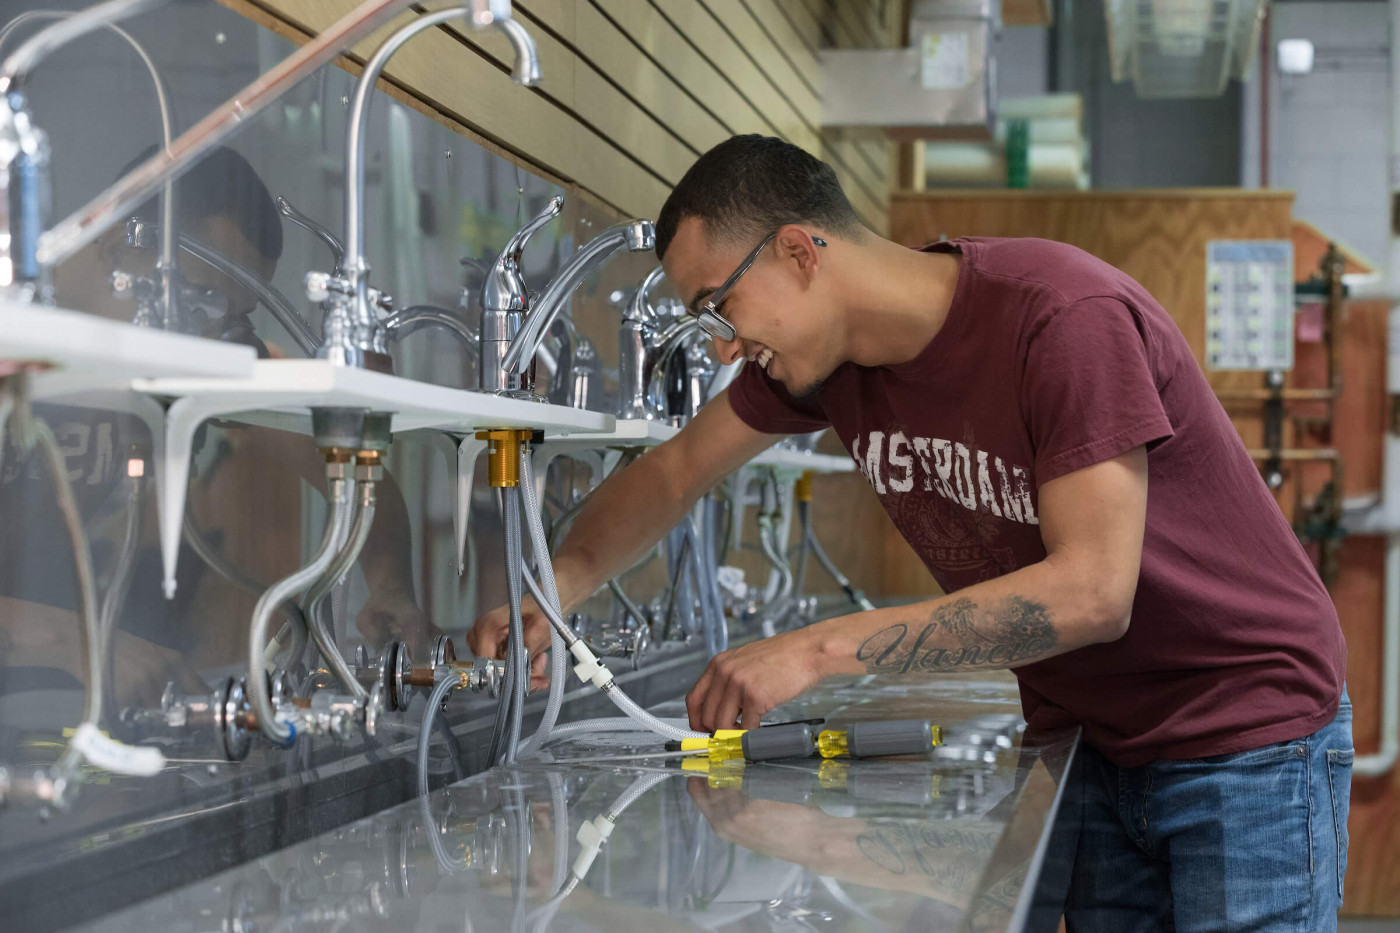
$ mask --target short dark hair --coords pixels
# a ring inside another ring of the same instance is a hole
[[[665,202],[656,223],[656,254],[662,259],[682,220],[695,216],[703,222],[707,235],[733,240],[758,239],[789,223],[812,223],[833,234],[857,235],[864,230],[832,167],[797,146],[777,138],[752,134],[733,136],[702,155],[685,174]]]
[[[283,249],[282,220],[272,196],[250,163],[233,149],[221,146],[207,153],[175,182],[177,223],[186,224],[216,216],[224,216],[233,221],[243,236],[265,258],[274,262],[280,259]],[[154,222],[160,218],[158,195],[143,203],[134,213],[144,220]],[[158,152],[157,147],[151,145],[122,169],[117,178],[123,177]]]

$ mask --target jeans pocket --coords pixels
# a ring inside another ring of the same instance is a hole
[[[1349,805],[1354,749],[1340,750],[1327,750],[1327,768],[1335,837],[1337,849],[1336,866],[1338,896],[1340,901],[1343,893],[1349,841],[1348,824]]]

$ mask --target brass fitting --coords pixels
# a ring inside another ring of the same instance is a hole
[[[794,487],[795,497],[797,502],[812,502],[812,481],[816,473],[811,470],[805,470],[796,481]]]
[[[368,481],[377,482],[383,479],[383,469],[380,451],[376,450],[361,450],[356,452],[354,475],[357,481]]]
[[[489,479],[492,486],[497,488],[518,487],[520,483],[520,467],[521,445],[531,438],[533,432],[529,430],[517,429],[477,431],[475,439],[489,441]]]

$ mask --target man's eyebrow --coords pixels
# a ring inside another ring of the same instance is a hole
[[[700,312],[698,305],[704,299],[715,292],[717,288],[711,287],[701,287],[696,294],[688,306],[691,314],[694,316],[698,316]]]

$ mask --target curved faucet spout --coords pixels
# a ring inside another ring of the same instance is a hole
[[[115,22],[168,3],[171,0],[107,0],[66,17],[41,31],[22,44],[0,64],[0,94],[8,94],[22,88],[33,68],[51,53],[86,34]]]
[[[0,45],[19,25],[39,19],[58,20],[23,43],[0,63],[0,97],[22,90],[33,68],[50,53],[82,35],[104,28],[124,40],[137,54],[152,79],[161,121],[163,147],[168,151],[173,135],[170,105],[163,77],[144,47],[129,33],[114,22],[161,4],[169,0],[118,0],[75,12],[34,10],[17,15],[0,30]],[[38,240],[48,223],[47,145],[41,131],[28,120],[10,112],[18,140],[17,152],[0,162],[0,170],[8,178],[13,164],[28,163],[18,174],[24,179],[16,193],[15,213],[7,215],[11,206],[0,203],[0,228],[12,234],[8,248],[0,248],[0,260],[19,252],[16,263],[0,263],[19,273],[9,280],[0,272],[0,286],[13,284],[13,279],[28,279],[36,283],[36,293],[47,292],[47,270],[36,257]],[[163,307],[163,324],[168,330],[176,321],[175,198],[173,176],[164,181],[162,201],[162,223],[165,230],[157,270]],[[8,111],[13,101],[0,102],[0,110]],[[10,201],[9,191],[0,191],[1,199]],[[0,179],[0,189],[7,188],[7,179]]]
[[[638,219],[616,225],[604,231],[577,251],[533,303],[525,324],[513,341],[502,362],[503,368],[508,372],[521,372],[524,364],[535,354],[545,334],[570,297],[585,278],[622,248],[637,252],[652,250],[655,244],[655,231],[651,220]]]
[[[515,54],[515,61],[511,76],[514,82],[523,86],[530,87],[537,85],[542,79],[542,73],[534,40],[520,23],[512,18],[496,18],[493,24],[504,33],[512,44]]]
[[[347,125],[345,165],[346,174],[344,287],[335,290],[344,293],[347,300],[334,302],[327,314],[334,317],[334,327],[326,326],[328,338],[322,356],[332,359],[349,359],[358,356],[357,351],[382,352],[382,334],[371,306],[363,215],[365,198],[365,131],[372,90],[389,59],[417,34],[454,20],[463,20],[469,28],[479,29],[494,25],[506,32],[517,51],[517,71],[523,68],[529,83],[539,79],[539,67],[533,43],[523,27],[509,18],[509,3],[493,3],[485,6],[477,0],[469,4],[425,14],[392,34],[370,57],[356,85]],[[369,342],[370,346],[347,346],[347,342],[358,344]]]
[[[433,326],[443,328],[457,338],[470,350],[475,351],[479,345],[478,336],[464,322],[447,310],[427,305],[416,305],[397,311],[382,323],[390,340],[399,341],[411,334],[426,327]]]

